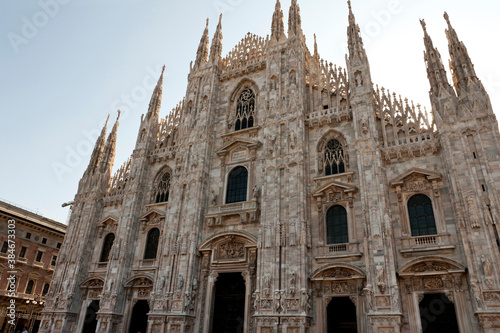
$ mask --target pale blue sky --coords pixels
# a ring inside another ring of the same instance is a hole
[[[68,208],[61,208],[61,204],[74,198],[78,182],[87,165],[95,136],[109,112],[115,120],[117,107],[123,110],[119,132],[115,170],[130,156],[135,142],[141,114],[146,112],[150,96],[162,65],[166,64],[166,72],[161,116],[165,116],[184,96],[190,61],[194,60],[206,17],[210,18],[210,35],[214,32],[219,13],[223,12],[224,55],[228,53],[248,31],[265,37],[269,32],[275,0],[195,0],[187,1],[151,0],[147,1],[129,0],[71,0],[11,1],[1,3],[0,36],[0,108],[2,115],[0,138],[0,197],[39,212],[45,216],[65,223]],[[443,13],[447,11],[460,38],[465,42],[478,74],[489,92],[495,112],[500,115],[500,75],[498,35],[500,31],[500,3],[492,0],[465,1],[353,0],[352,5],[358,22],[365,36],[365,44],[371,66],[373,82],[429,107],[428,92],[429,88],[423,58],[422,31],[418,19],[425,17],[429,32],[440,52],[447,68],[448,54]],[[302,27],[312,51],[313,33],[317,35],[320,56],[344,68],[348,9],[345,0],[299,0],[303,22]],[[285,26],[290,0],[284,0]]]

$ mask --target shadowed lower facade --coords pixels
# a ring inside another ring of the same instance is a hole
[[[106,140],[106,125],[97,141],[90,163],[80,182],[66,236],[44,309],[40,332],[128,333],[191,332],[299,333],[362,332],[498,332],[500,328],[499,214],[500,152],[498,125],[489,98],[463,45],[445,13],[453,83],[449,83],[441,57],[422,23],[432,111],[428,112],[372,83],[368,58],[349,2],[348,51],[345,70],[321,59],[315,46],[311,53],[305,43],[297,0],[291,3],[286,34],[279,0],[272,18],[271,36],[266,39],[249,34],[223,59],[221,20],[210,44],[208,21],[189,75],[185,99],[164,119],[159,118],[162,95],[163,72],[155,89],[147,112],[141,119],[135,148],[130,159],[112,175],[118,120]]]

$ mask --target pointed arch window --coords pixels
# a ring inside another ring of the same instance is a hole
[[[248,173],[247,168],[240,166],[232,170],[229,175],[228,178],[226,201],[227,204],[245,201],[247,200]]]
[[[437,234],[437,230],[434,216],[432,203],[431,199],[427,196],[423,194],[418,194],[411,197],[408,201],[407,205],[409,218],[410,222],[411,234],[414,237],[429,235],[433,235]]]
[[[339,140],[335,139],[330,139],[327,143],[324,150],[323,161],[323,166],[325,171],[325,175],[331,175],[343,173],[345,172],[346,159],[346,155],[344,153],[344,148],[342,144]]]
[[[170,186],[171,174],[168,172],[164,172],[159,178],[156,183],[154,188],[153,199],[155,203],[157,203],[168,202],[169,196],[169,190]]]
[[[145,250],[144,259],[156,259],[160,233],[158,228],[152,228],[148,233],[146,241],[146,246]]]
[[[42,295],[42,296],[46,296],[49,290],[50,285],[48,284],[50,283],[45,283],[43,288]]]
[[[115,239],[115,235],[112,233],[110,233],[106,235],[104,240],[100,258],[100,262],[108,262],[110,253]]]
[[[34,281],[35,280],[29,280],[25,291],[25,294],[31,294],[33,293]]]
[[[347,214],[346,210],[343,206],[337,205],[332,207],[328,210],[326,219],[327,225],[327,244],[337,244],[348,243],[348,235]]]
[[[241,93],[237,101],[236,112],[235,131],[253,127],[254,125],[254,120],[255,102],[256,98],[255,94],[251,89],[247,88]]]

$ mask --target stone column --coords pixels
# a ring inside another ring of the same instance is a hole
[[[250,317],[251,313],[251,304],[250,306],[252,292],[253,288],[251,275],[249,271],[243,271],[242,275],[245,281],[245,303],[244,328],[244,332],[242,333],[247,333],[249,328],[249,323],[251,319]]]
[[[204,333],[208,333],[210,329],[211,323],[211,317],[213,312],[212,310],[214,299],[214,295],[213,290],[219,274],[216,272],[211,272],[209,275],[208,279],[208,283],[206,293],[205,314],[205,318],[201,319],[204,321],[203,332]]]

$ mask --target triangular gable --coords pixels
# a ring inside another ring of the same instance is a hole
[[[117,224],[119,219],[119,218],[113,216],[109,216],[97,223],[97,227],[105,227],[106,225]]]
[[[440,173],[433,171],[426,170],[418,168],[412,168],[407,171],[391,180],[390,183],[392,187],[403,184],[404,180],[409,177],[415,175],[419,175],[423,176],[428,180],[430,181],[435,180],[439,180],[443,177]]]
[[[259,142],[251,140],[243,139],[239,138],[225,145],[217,151],[218,156],[219,155],[225,155],[229,152],[236,149],[237,147],[242,146],[243,146],[249,149],[257,149],[259,145]]]
[[[153,208],[139,218],[140,222],[141,221],[149,220],[150,215],[156,214],[160,216],[160,217],[164,217],[166,213],[167,212],[154,208]]]
[[[357,191],[357,188],[353,185],[340,182],[336,181],[332,181],[318,189],[318,190],[314,191],[313,196],[314,197],[324,196],[328,191],[331,188],[335,188],[340,189],[345,193],[352,193]]]

